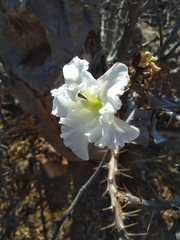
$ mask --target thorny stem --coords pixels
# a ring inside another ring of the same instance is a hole
[[[112,154],[108,167],[109,167],[108,178],[107,190],[105,190],[109,193],[111,201],[111,206],[113,213],[114,211],[115,219],[114,226],[116,227],[119,235],[119,240],[121,239],[125,239],[125,232],[126,234],[125,227],[123,221],[123,214],[122,209],[120,203],[117,198],[118,198],[118,191],[116,183],[116,179],[115,179],[118,172],[118,165],[119,147],[116,147],[116,149],[112,150]]]
[[[122,203],[128,206],[135,207],[139,209],[147,209],[153,212],[154,213],[169,209],[179,210],[180,208],[180,198],[175,199],[171,200],[163,200],[163,199],[157,202],[158,201],[147,200],[134,196],[131,193],[127,192],[119,192],[117,187],[116,180],[116,176],[118,173],[118,159],[119,147],[115,148],[117,149],[112,150],[112,153],[110,161],[108,165],[108,177],[107,188],[106,192],[109,193],[111,201],[111,206],[106,209],[111,209],[114,214],[114,223],[109,226],[113,226],[117,229],[119,236],[119,240],[130,239],[127,237],[134,236],[140,236],[148,234],[146,233],[138,233],[134,234],[126,232],[126,227],[129,227],[125,225],[124,224],[124,220],[126,216],[130,216],[137,212],[136,210],[132,212],[124,213],[121,206]]]
[[[136,207],[140,209],[147,209],[156,212],[169,209],[179,210],[180,202],[180,198],[175,199],[171,200],[162,200],[158,202],[150,200],[147,200],[134,196],[130,193],[126,192],[122,193],[118,191],[116,180],[116,175],[118,175],[118,165],[119,147],[115,147],[117,148],[111,151],[111,156],[110,161],[108,165],[108,179],[107,188],[106,192],[109,193],[111,201],[111,206],[107,209],[112,209],[115,218],[114,223],[110,225],[116,227],[119,236],[119,240],[124,240],[128,238],[128,236],[135,235],[145,235],[143,234],[131,234],[126,231],[126,227],[128,227],[124,225],[124,219],[126,215],[131,216],[131,212],[125,214],[122,210],[121,203],[124,203],[132,207]],[[110,150],[108,149],[100,163],[98,167],[94,173],[86,183],[82,186],[71,205],[63,216],[60,221],[57,222],[57,225],[53,235],[52,240],[56,240],[56,238],[61,227],[64,222],[79,201],[83,194],[93,182],[100,172],[102,168],[104,163],[106,160]]]
[[[71,211],[72,211],[79,201],[83,194],[93,182],[100,172],[104,163],[105,162],[110,151],[109,149],[108,149],[105,154],[98,167],[94,173],[90,178],[81,188],[75,198],[71,205],[68,209],[64,215],[61,219],[61,220],[57,222],[57,225],[53,235],[52,240],[55,240],[60,229],[63,223],[69,215]]]

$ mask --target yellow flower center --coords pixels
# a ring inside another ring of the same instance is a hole
[[[88,106],[92,111],[99,112],[99,111],[102,107],[101,101],[100,103],[99,100],[96,98],[90,98],[86,100],[88,100]]]
[[[81,93],[79,95],[80,98],[82,98],[83,104],[84,105],[83,110],[87,112],[91,112],[93,116],[93,117],[98,115],[99,111],[102,107],[103,106],[101,102],[98,99],[98,98],[91,97],[91,94],[89,90],[87,90],[89,89],[85,90]]]

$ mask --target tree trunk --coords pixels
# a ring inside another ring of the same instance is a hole
[[[8,75],[8,81],[3,84],[10,86],[12,92],[19,101],[24,111],[29,115],[34,114],[37,121],[37,129],[42,135],[54,148],[68,159],[72,161],[78,159],[71,151],[63,145],[63,141],[60,137],[60,127],[56,118],[51,115],[52,102],[52,98],[50,94],[50,90],[63,85],[62,67],[76,55],[80,57],[84,54],[83,49],[84,43],[89,31],[95,31],[99,30],[99,24],[96,20],[99,15],[99,3],[93,3],[93,1],[84,1],[78,0],[74,1],[66,0],[38,0],[24,1],[21,3],[17,0],[11,1],[0,1],[0,58]],[[90,159],[98,159],[102,157],[102,153],[90,145]]]

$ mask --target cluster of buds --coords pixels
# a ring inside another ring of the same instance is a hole
[[[133,57],[133,59],[129,66],[129,72],[131,83],[134,85],[139,86],[144,89],[142,90],[147,90],[149,87],[149,85],[153,77],[154,73],[158,73],[161,69],[160,67],[156,66],[155,62],[159,59],[158,58],[153,56],[152,55],[150,52],[146,51],[144,55],[142,57],[140,53],[141,52],[136,52]]]

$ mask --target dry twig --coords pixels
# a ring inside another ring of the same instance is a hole
[[[52,240],[55,240],[60,229],[63,223],[66,219],[77,204],[84,193],[89,187],[93,182],[100,172],[104,163],[105,162],[110,151],[109,149],[108,149],[105,154],[98,167],[94,173],[86,183],[82,186],[74,200],[71,205],[68,209],[64,215],[61,219],[61,220],[57,222],[57,225],[53,235]]]

